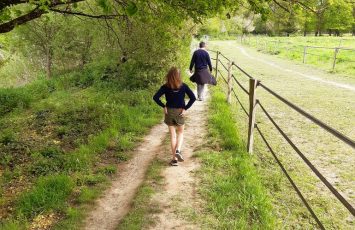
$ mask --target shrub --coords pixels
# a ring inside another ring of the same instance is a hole
[[[16,137],[13,131],[9,130],[5,130],[1,133],[0,134],[0,143],[4,145],[9,145],[7,144],[14,143],[16,141]]]
[[[19,88],[15,89],[0,89],[0,116],[2,116],[12,111],[17,108],[27,108],[32,100],[31,95],[27,93],[23,90]]]

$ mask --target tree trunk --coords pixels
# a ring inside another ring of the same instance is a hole
[[[46,57],[46,73],[48,78],[51,78],[52,76],[52,53],[51,48],[47,48]]]
[[[317,14],[316,30],[315,36],[320,36],[322,35],[322,31],[320,30],[322,30],[322,26],[323,16],[322,14]]]

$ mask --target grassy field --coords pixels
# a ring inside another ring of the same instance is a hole
[[[152,89],[130,91],[126,89],[117,82],[107,79],[107,69],[94,66],[79,72],[75,72],[50,80],[40,79],[24,87],[0,89],[0,224],[0,229],[46,229],[50,227],[54,229],[77,229],[80,225],[87,206],[92,202],[109,183],[110,177],[117,172],[117,163],[127,160],[130,156],[129,152],[143,135],[155,124],[160,120],[160,109],[153,105],[153,100],[146,100],[152,96]]]
[[[328,71],[354,78],[355,74],[355,37],[285,37],[276,37],[254,36],[248,36],[241,40],[240,38],[237,40],[247,45],[257,49],[258,51],[278,56],[292,60],[298,63],[303,63],[304,50],[307,45],[306,51],[305,63],[309,65],[316,66]],[[334,52],[336,47],[352,49],[350,50],[340,49],[338,53],[334,70],[333,71]],[[333,49],[319,48],[314,48],[311,46],[320,47],[327,47]]]
[[[250,74],[261,81],[270,88],[297,105],[301,106],[307,111],[351,138],[354,139],[354,125],[355,110],[353,102],[354,92],[319,82],[293,74],[283,68],[314,75],[328,81],[353,83],[351,79],[347,80],[343,75],[339,75],[302,65],[295,65],[292,61],[284,60],[278,57],[268,55],[246,47],[242,47],[235,41],[212,41],[209,45],[211,49],[222,51],[225,55],[235,61]],[[355,187],[353,182],[355,179],[351,169],[354,161],[354,150],[336,139],[289,108],[270,94],[259,88],[257,92],[257,97],[275,120],[327,179],[353,204],[355,198],[353,194]],[[327,229],[352,229],[354,225],[354,219],[351,215],[334,197],[328,190],[314,175],[285,141],[266,118],[258,107],[257,112],[257,120],[259,125],[286,168],[299,186],[316,213]],[[310,229],[317,228],[317,226],[284,176],[258,135],[256,135],[255,150],[255,161],[264,185],[272,198],[273,209],[280,229]],[[236,117],[241,134],[246,141],[247,127],[247,118],[234,98],[232,104],[239,109]],[[248,96],[242,92],[238,86],[234,85],[238,95],[248,110]],[[248,79],[239,72],[234,69],[233,73],[242,84],[248,89]],[[276,64],[281,68],[275,68]],[[224,84],[220,78],[220,84]]]

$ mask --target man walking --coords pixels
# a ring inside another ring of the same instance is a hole
[[[211,76],[210,72],[212,72],[212,66],[210,57],[207,51],[206,50],[206,46],[205,42],[200,42],[199,47],[199,49],[194,52],[191,60],[190,67],[190,73],[192,73],[192,70],[195,65],[195,71],[193,75],[194,82],[196,82],[197,86],[197,92],[198,100],[203,101],[204,99],[204,92],[205,84],[211,83],[210,82]]]

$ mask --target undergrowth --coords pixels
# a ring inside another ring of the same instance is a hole
[[[68,73],[50,80],[40,79],[24,87],[0,89],[0,224],[0,229],[45,228],[49,226],[54,229],[79,229],[86,209],[92,202],[109,183],[109,178],[117,172],[117,164],[130,158],[129,151],[133,149],[137,141],[155,124],[161,119],[160,107],[154,105],[152,99],[153,89],[148,85],[139,85],[140,79],[132,80],[132,85],[127,88],[124,81],[119,80],[125,73],[115,67],[97,66],[88,66],[85,70]]]

